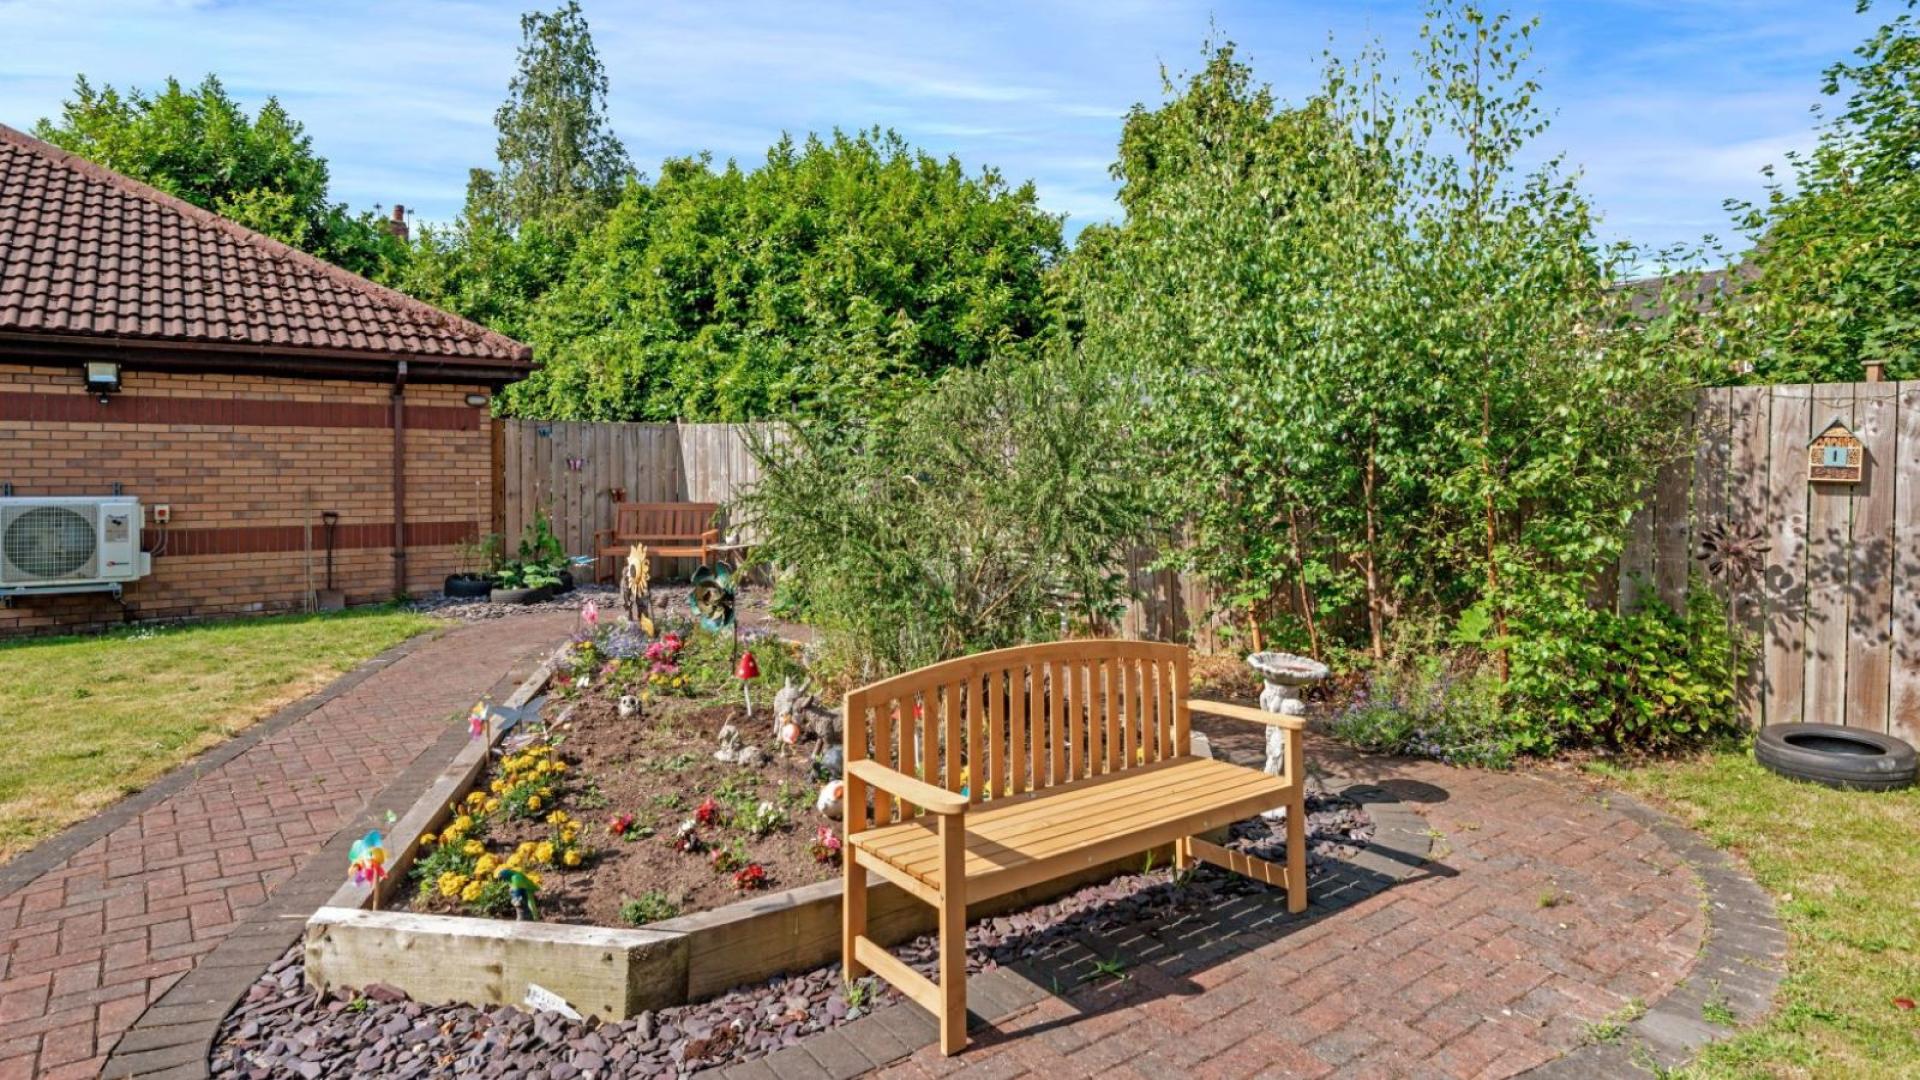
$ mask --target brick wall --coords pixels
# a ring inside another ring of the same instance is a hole
[[[296,610],[326,580],[321,510],[340,513],[334,580],[354,604],[389,598],[393,593],[391,388],[367,382],[124,371],[122,391],[102,406],[85,392],[75,367],[0,366],[0,479],[11,482],[16,495],[108,494],[116,481],[147,508],[146,547],[155,551],[152,575],[127,586],[124,599],[137,620]],[[464,397],[487,387],[417,384],[406,387],[408,590],[433,592],[458,563],[457,541],[487,530],[490,513],[490,440],[485,409],[465,405]],[[105,595],[26,598],[0,611],[0,635],[118,624],[122,609]],[[172,520],[164,529],[151,524],[151,508],[169,505]]]

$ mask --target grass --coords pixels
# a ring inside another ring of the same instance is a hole
[[[3,860],[144,786],[173,767],[393,645],[436,625],[422,615],[376,608],[323,616],[276,617],[117,632],[99,636],[31,639],[0,644],[0,854]]]
[[[1727,750],[1626,770],[1596,769],[1690,824],[1717,846],[1741,856],[1761,885],[1772,893],[1790,939],[1788,971],[1771,1016],[1707,1049],[1684,1073],[1701,1077],[1920,1077],[1920,1012],[1903,1009],[1895,1000],[1920,998],[1920,788],[1891,794],[1844,792],[1786,780],[1758,767],[1744,750]]]

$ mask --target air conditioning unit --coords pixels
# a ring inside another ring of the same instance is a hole
[[[141,550],[142,509],[138,499],[120,496],[26,497],[0,497],[0,596],[104,591],[119,594],[124,583],[139,579],[151,572],[150,555]]]

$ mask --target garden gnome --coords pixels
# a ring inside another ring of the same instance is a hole
[[[747,716],[751,720],[752,714],[751,681],[759,677],[760,673],[756,660],[751,650],[742,653],[739,659],[735,674],[743,683]]]
[[[509,890],[509,897],[517,921],[539,921],[539,913],[535,896],[538,886],[522,871],[503,866],[496,874],[496,878],[507,883]]]
[[[640,701],[638,697],[630,694],[621,696],[617,706],[619,716],[624,719],[631,718],[640,712]]]

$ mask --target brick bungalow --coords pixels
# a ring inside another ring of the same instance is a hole
[[[140,499],[152,573],[127,585],[120,603],[104,594],[27,597],[0,608],[0,636],[148,619],[296,610],[325,582],[323,512],[337,513],[335,582],[352,603],[432,590],[457,566],[456,544],[488,529],[492,504],[492,435],[487,403],[492,393],[532,367],[529,347],[378,285],[4,126],[0,126],[0,484],[17,496],[123,494]],[[117,364],[118,387],[103,393],[85,381],[89,363]]]

